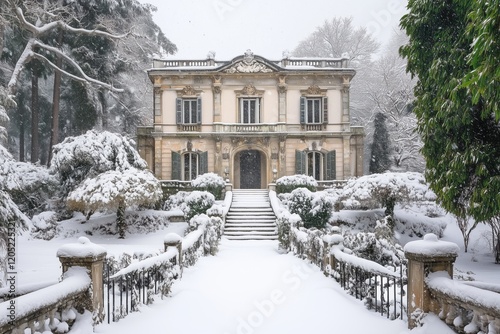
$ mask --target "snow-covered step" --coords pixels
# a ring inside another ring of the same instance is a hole
[[[241,190],[235,189],[233,192],[232,204],[226,217],[225,231],[224,234],[228,239],[239,240],[272,240],[277,239],[276,228],[276,217],[271,207],[267,190]]]

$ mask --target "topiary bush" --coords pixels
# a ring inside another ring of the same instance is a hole
[[[313,192],[315,191],[318,185],[317,181],[313,177],[305,175],[294,175],[292,176],[284,176],[280,178],[276,181],[276,191],[278,194],[285,193],[290,193],[294,190],[298,188],[305,188]]]
[[[184,215],[188,223],[194,216],[202,214],[206,214],[207,210],[211,208],[215,204],[215,199],[214,195],[206,191],[193,191],[185,198],[185,202],[186,206],[183,209]]]
[[[222,195],[225,187],[225,182],[222,177],[214,173],[204,173],[206,174],[198,175],[193,181],[192,179],[191,184],[194,190],[203,191],[207,191],[214,195],[215,199],[219,200],[222,199]]]
[[[292,191],[288,199],[288,207],[290,212],[297,214],[301,217],[305,228],[310,228],[314,227],[319,229],[324,228],[329,220],[333,205],[327,198],[324,192],[313,193],[309,189],[303,188],[299,188]]]

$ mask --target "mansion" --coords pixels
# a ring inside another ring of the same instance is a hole
[[[350,83],[356,72],[349,65],[347,58],[297,58],[285,57],[279,61],[264,59],[248,50],[245,54],[228,61],[216,61],[213,54],[202,60],[155,60],[148,74],[154,86],[154,120],[152,126],[139,128],[137,142],[139,151],[158,179],[188,181],[203,173],[213,172],[229,180],[236,189],[263,189],[283,175],[307,174],[324,183],[363,175],[363,128],[350,125],[349,94]]]

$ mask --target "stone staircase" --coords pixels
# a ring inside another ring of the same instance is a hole
[[[271,207],[268,194],[268,190],[252,189],[233,189],[233,195],[232,204],[226,217],[224,235],[227,239],[234,240],[277,240],[276,223],[276,217]]]

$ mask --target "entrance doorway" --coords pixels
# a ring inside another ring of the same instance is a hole
[[[261,167],[261,155],[259,151],[255,150],[249,150],[240,152],[239,158],[240,172],[240,189],[261,189],[261,180],[262,176]]]

